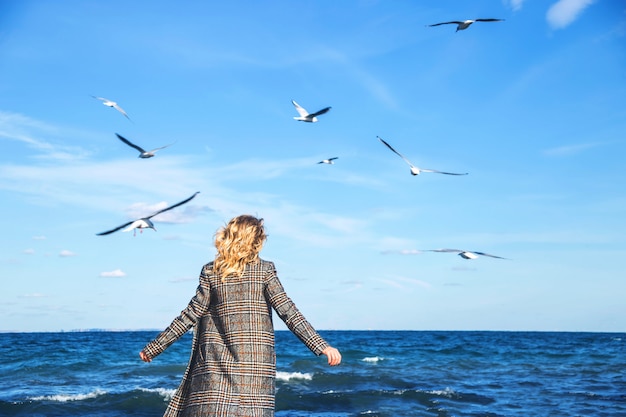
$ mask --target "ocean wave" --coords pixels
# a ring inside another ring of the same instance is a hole
[[[26,398],[31,401],[45,401],[62,402],[81,401],[89,399],[93,399],[103,395],[107,395],[107,392],[102,390],[96,390],[86,394],[59,394],[40,396],[30,397]]]
[[[364,362],[373,363],[377,363],[380,361],[386,360],[385,359],[385,358],[377,356],[375,357],[366,357],[361,360]]]
[[[313,374],[309,373],[293,372],[280,372],[280,371],[276,373],[276,379],[279,380],[284,381],[288,381],[294,379],[312,380]]]
[[[425,391],[425,393],[434,395],[439,396],[449,397],[450,398],[458,394],[455,391],[449,387],[447,387],[443,390],[435,390]]]
[[[170,401],[174,394],[176,390],[175,389],[157,388],[150,389],[148,388],[138,388],[139,391],[150,393],[155,393],[163,397],[165,402],[166,401]]]

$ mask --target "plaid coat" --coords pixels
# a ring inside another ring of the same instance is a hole
[[[265,417],[274,416],[276,358],[274,347],[274,332],[272,320],[272,307],[291,331],[315,354],[319,355],[328,345],[307,321],[286,294],[277,276],[274,263],[261,260],[256,263],[247,265],[243,274],[239,277],[231,276],[222,282],[221,277],[212,273],[212,262],[203,267],[196,293],[187,306],[157,338],[145,346],[144,351],[149,358],[154,358],[193,327],[194,331],[192,353],[181,383],[170,402],[164,417],[176,416]]]

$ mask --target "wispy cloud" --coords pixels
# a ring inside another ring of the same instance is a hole
[[[110,278],[116,278],[125,277],[126,275],[127,274],[120,269],[116,269],[112,271],[109,271],[101,272],[99,276],[101,277]]]
[[[35,254],[35,250],[31,248],[28,248],[23,251],[24,254],[30,255]]]
[[[401,250],[387,250],[380,252],[385,255],[390,254],[411,255],[415,255],[423,253],[423,251],[415,249],[405,249]]]
[[[335,49],[329,48],[322,48],[327,55],[329,59],[340,65],[348,74],[375,98],[389,108],[398,110],[399,106],[387,85],[367,71],[363,67],[359,65],[347,54]]]
[[[60,143],[56,143],[48,139],[41,139],[41,137],[60,136],[60,128],[42,122],[17,113],[6,112],[0,111],[0,139],[15,141],[20,142],[32,149],[39,152],[32,157],[41,159],[64,160],[77,160],[85,157],[89,154],[84,149],[74,146],[68,146]]]
[[[197,281],[199,279],[196,277],[180,277],[176,278],[173,278],[168,280],[169,282],[174,283],[180,283],[193,281]]]
[[[0,163],[0,189],[34,197],[33,203],[48,206],[71,207],[92,222],[96,213],[112,213],[97,221],[94,233],[114,227],[127,221],[151,214],[187,197],[197,190],[201,192],[198,197],[186,205],[158,215],[153,221],[163,223],[187,223],[208,212],[220,217],[228,217],[243,213],[259,214],[271,224],[271,233],[283,235],[321,247],[341,247],[358,243],[375,244],[369,225],[378,217],[387,215],[382,211],[369,218],[358,215],[345,215],[293,202],[298,199],[291,194],[282,194],[272,188],[258,186],[259,182],[288,175],[295,170],[311,167],[311,158],[250,159],[229,164],[211,164],[197,155],[170,155],[166,158],[156,159],[138,169],[136,160],[127,158],[117,159],[89,158],[76,161],[61,160],[45,164]]]
[[[573,23],[585,9],[595,2],[595,0],[559,0],[548,9],[546,16],[548,23],[553,29],[562,29]]]
[[[419,286],[425,288],[431,288],[431,284],[425,281],[420,280],[411,278],[401,277],[399,280],[413,286]]]
[[[77,256],[77,254],[69,250],[62,250],[59,254],[60,257],[70,257]]]
[[[523,4],[525,0],[505,0],[505,4],[506,4],[514,11],[518,11],[522,9]]]
[[[466,272],[469,271],[474,271],[478,270],[474,267],[462,266],[455,266],[451,268],[451,270],[456,271]]]
[[[29,294],[24,294],[20,297],[23,298],[43,298],[48,296],[42,293],[27,293]]]
[[[340,283],[346,287],[346,288],[343,293],[348,293],[353,292],[359,290],[363,287],[363,283],[361,281],[357,280],[347,280]]]
[[[563,157],[578,154],[586,150],[597,147],[603,145],[600,143],[584,143],[578,144],[566,145],[549,149],[544,150],[543,154],[547,156]]]
[[[417,286],[424,288],[431,288],[431,284],[427,282],[420,280],[412,278],[402,277],[397,277],[393,279],[384,278],[376,280],[383,283],[390,287],[403,290],[408,290]]]
[[[33,236],[33,238],[31,239],[36,240],[45,240],[46,238],[46,236]]]

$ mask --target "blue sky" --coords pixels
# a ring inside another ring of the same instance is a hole
[[[616,1],[366,1],[262,2],[62,1],[0,2],[0,196],[2,204],[0,331],[50,331],[89,328],[124,329],[163,328],[186,304],[194,292],[201,266],[214,257],[213,232],[236,214],[249,213],[265,218],[269,238],[261,256],[274,261],[287,292],[317,329],[504,330],[626,331],[624,260],[626,253],[626,173],[624,169],[626,118],[626,5]],[[187,198],[198,190],[200,194],[188,204],[153,218],[157,232],[96,234]],[[379,135],[417,166],[470,175],[410,174],[408,165],[376,140]],[[481,251],[508,258],[465,260],[452,253],[422,252],[439,247]],[[333,106],[316,124],[296,121],[292,99],[310,111]],[[502,22],[475,24],[457,33],[453,24],[427,28],[427,24],[476,18],[502,18]],[[116,138],[115,132],[148,149],[175,143],[148,160]],[[118,102],[132,121],[90,96],[102,96]],[[333,166],[316,164],[327,157],[338,157]]]

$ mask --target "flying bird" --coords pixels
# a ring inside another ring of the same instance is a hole
[[[327,113],[332,107],[327,107],[320,110],[314,113],[310,113],[293,100],[292,102],[300,116],[293,118],[296,120],[306,122],[318,122],[317,116]]]
[[[105,98],[91,95],[93,96],[92,97],[103,102],[101,103],[104,105],[115,109],[122,114],[129,120],[131,120],[130,118],[124,110],[115,102]]]
[[[431,27],[448,24],[457,24],[456,32],[467,29],[469,26],[476,22],[495,22],[502,21],[505,19],[483,18],[484,19],[479,19],[459,21],[454,21],[444,22],[433,24],[427,26]]]
[[[128,222],[110,230],[95,234],[99,236],[107,235],[115,232],[121,229],[124,229],[123,232],[127,232],[132,230],[136,233],[136,229],[150,228],[156,231],[154,225],[150,219],[155,216],[166,211],[170,210],[174,208],[182,205],[188,202],[194,198],[199,192],[196,192],[190,197],[180,202],[173,205],[160,210],[148,216]]]
[[[333,157],[331,158],[325,159],[321,161],[318,162],[318,164],[334,164],[334,160],[338,159],[338,157]]]
[[[116,136],[123,142],[129,146],[134,148],[140,152],[139,156],[138,157],[143,159],[150,158],[155,156],[156,151],[160,150],[172,145],[173,144],[170,144],[157,148],[147,151],[142,148],[139,146],[132,143],[128,140],[120,135],[116,133]]]
[[[501,259],[507,259],[502,257],[481,252],[475,251],[470,251],[455,249],[436,249],[432,250],[424,250],[427,251],[432,252],[453,253],[457,253],[461,257],[465,259],[477,259],[479,255],[484,256]]]
[[[422,172],[438,173],[442,174],[451,175],[466,175],[469,173],[453,173],[440,171],[431,169],[419,168],[415,166],[406,158],[394,149],[394,148],[381,138],[377,136],[378,139],[392,151],[402,158],[410,167],[411,174],[415,176],[420,174]]]

